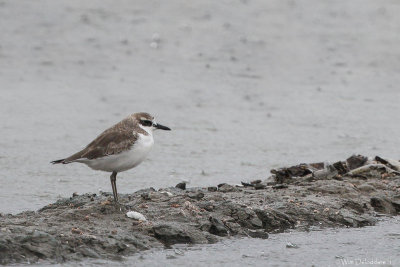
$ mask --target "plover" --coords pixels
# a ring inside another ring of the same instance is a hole
[[[155,122],[154,117],[147,113],[142,112],[138,113],[134,113],[113,126],[102,133],[82,150],[66,158],[50,162],[56,164],[67,164],[75,162],[83,163],[95,170],[99,170],[113,173],[110,176],[114,199],[118,204],[118,197],[116,183],[116,177],[118,172],[126,171],[139,165],[147,156],[151,150],[154,143],[152,131],[157,129],[166,130],[171,130],[171,129]]]

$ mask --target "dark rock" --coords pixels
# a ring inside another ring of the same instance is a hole
[[[389,163],[388,161],[378,156],[375,156],[375,160],[380,163],[385,164],[385,165]]]
[[[250,230],[250,228],[247,232],[247,233],[250,237],[255,238],[268,239],[269,236],[268,233],[263,230]]]
[[[203,198],[204,197],[204,193],[202,192],[191,192],[187,194],[188,197],[194,199],[199,200]]]
[[[396,210],[391,201],[390,202],[387,198],[383,197],[376,196],[371,198],[370,201],[371,206],[375,209],[375,211],[388,214],[396,214]]]
[[[80,247],[79,249],[78,247],[78,252],[80,252],[83,256],[91,258],[100,258],[101,256],[93,250],[87,247]]]
[[[261,220],[257,217],[253,217],[250,221],[251,225],[256,228],[263,228],[263,224]]]
[[[340,212],[341,218],[342,216],[341,220],[339,219],[343,224],[349,227],[362,227],[367,226],[374,225],[376,221],[374,218],[367,216],[362,216],[355,214],[350,211],[346,210],[341,210]]]
[[[180,182],[182,183],[179,183],[174,187],[184,190],[186,189],[186,183],[184,182]]]
[[[147,192],[143,193],[142,192],[141,197],[145,200],[151,200],[150,194]]]
[[[272,168],[271,173],[275,175],[274,178],[275,182],[280,184],[285,183],[290,183],[292,178],[292,176],[288,170],[286,169],[279,169],[277,170],[273,169]]]
[[[246,187],[253,187],[254,185],[250,183],[244,182],[242,180],[241,184]]]
[[[308,164],[301,164],[299,165],[298,165],[286,168],[281,168],[277,170],[272,168],[271,173],[275,175],[275,179],[276,183],[282,184],[285,183],[291,183],[293,177],[303,177],[309,174],[312,174],[313,172]]]
[[[162,242],[167,245],[170,245],[178,243],[196,243],[196,241],[193,237],[193,236],[190,232],[183,229],[180,225],[172,223],[164,223],[153,226],[152,230],[154,234],[155,238],[156,238]]]
[[[364,212],[365,208],[365,205],[359,201],[352,200],[348,200],[344,203],[344,207],[354,210],[360,214]]]
[[[221,192],[232,192],[237,191],[239,190],[235,187],[231,185],[227,184],[221,184],[220,186],[219,184],[218,191]]]
[[[207,211],[212,211],[214,210],[214,206],[213,202],[207,201],[202,201],[197,203],[198,207],[206,210]]]
[[[333,166],[338,172],[338,174],[342,175],[347,173],[349,170],[344,162],[340,161],[339,161],[335,163],[334,162]]]
[[[289,216],[282,212],[275,210],[271,209],[269,210],[265,210],[257,209],[255,211],[259,219],[262,221],[263,225],[262,225],[264,229],[268,231],[277,230],[282,231],[286,229],[294,227],[295,221]]]
[[[288,185],[282,184],[277,184],[271,187],[274,189],[283,189],[288,188]]]
[[[209,190],[207,191],[214,192],[215,192],[219,189],[217,187],[213,186],[206,188]]]
[[[364,156],[360,155],[352,155],[352,156],[347,159],[346,158],[347,167],[351,170],[358,168],[362,166],[367,162],[368,158]]]
[[[227,236],[229,233],[228,229],[226,227],[222,222],[222,221],[216,218],[212,217],[210,217],[209,220],[211,223],[211,225],[209,229],[209,232],[212,234],[220,236]]]
[[[254,180],[250,182],[252,185],[258,184],[262,182],[262,181],[258,179],[259,180]]]
[[[391,203],[395,209],[397,213],[400,213],[400,200],[391,200]]]
[[[254,186],[254,187],[256,190],[265,189],[266,187],[266,185],[262,183],[256,183]]]
[[[302,177],[312,173],[312,171],[307,164],[302,164],[294,166],[287,168],[292,177]]]
[[[316,163],[310,163],[309,165],[313,168],[317,170],[319,170],[324,169],[325,165],[325,163],[323,162],[320,162]]]
[[[32,253],[36,256],[40,258],[50,258],[55,256],[57,249],[61,246],[61,242],[51,235],[45,232],[35,230],[30,234],[25,237],[21,240],[22,245],[21,246],[25,249]]]

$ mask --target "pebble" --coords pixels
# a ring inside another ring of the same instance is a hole
[[[138,212],[132,211],[130,211],[126,213],[126,215],[129,219],[130,218],[140,221],[147,221],[147,220],[144,215]]]
[[[286,244],[286,248],[299,248],[296,244],[289,242]]]
[[[200,192],[192,192],[188,194],[188,197],[194,199],[199,200],[203,198],[204,197],[204,193]]]
[[[261,189],[265,189],[266,187],[266,185],[261,183],[256,183],[254,186],[255,189],[257,190]]]
[[[268,239],[269,236],[268,233],[263,230],[253,230],[249,229],[247,233],[248,233],[249,236],[255,238]]]
[[[182,183],[179,183],[174,187],[184,190],[186,189],[186,183],[184,182],[180,182]]]
[[[277,184],[271,187],[274,189],[281,189],[288,188],[288,185],[282,184]]]
[[[208,186],[208,191],[212,192],[216,192],[218,190],[217,187],[213,186],[209,187]]]

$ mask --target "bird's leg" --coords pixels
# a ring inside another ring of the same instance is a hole
[[[117,172],[113,171],[110,177],[113,193],[114,199],[117,204],[118,202],[118,196],[116,184],[116,180]]]

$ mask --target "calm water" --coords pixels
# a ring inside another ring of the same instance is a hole
[[[120,193],[128,193],[150,186],[157,188],[171,186],[184,180],[191,186],[215,185],[221,182],[238,183],[242,180],[268,177],[270,168],[303,162],[341,160],[355,153],[399,158],[400,126],[398,122],[400,111],[400,45],[399,24],[400,2],[364,0],[344,1],[203,1],[189,4],[185,1],[102,1],[23,1],[0,1],[0,167],[0,213],[15,213],[29,209],[35,209],[73,193],[111,191],[108,174],[94,171],[82,165],[52,166],[49,161],[70,155],[83,147],[105,129],[133,112],[146,111],[154,114],[159,122],[173,128],[172,132],[156,132],[155,147],[148,160],[137,168],[120,174],[117,183]]]

